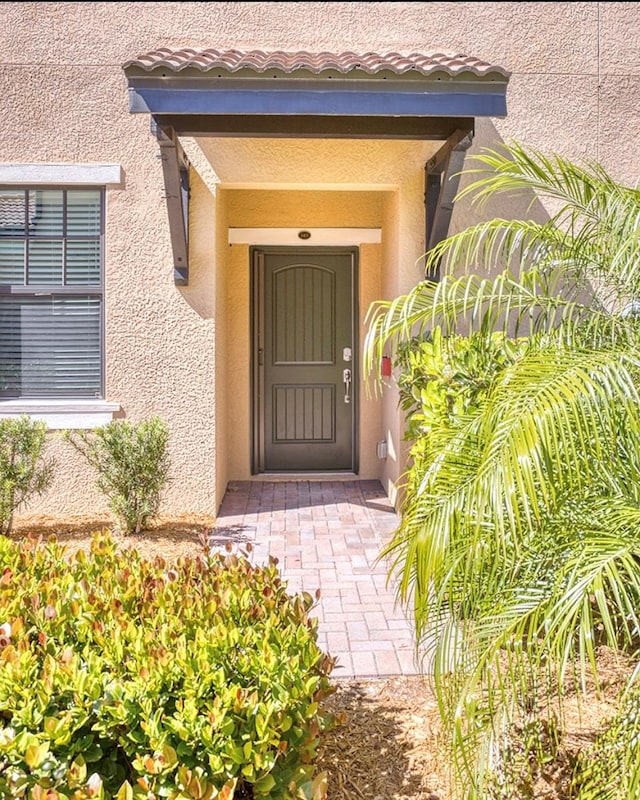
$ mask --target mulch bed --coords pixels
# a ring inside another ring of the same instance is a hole
[[[18,539],[28,535],[46,538],[54,537],[70,554],[79,549],[88,550],[94,534],[109,530],[120,549],[137,549],[143,557],[150,559],[161,557],[169,561],[182,557],[194,557],[203,553],[208,538],[215,527],[215,518],[201,515],[158,516],[147,530],[138,535],[124,535],[114,526],[113,519],[109,514],[95,515],[75,515],[64,518],[40,515],[22,516],[16,518],[11,538]]]
[[[449,800],[449,782],[440,738],[440,722],[435,698],[425,678],[411,676],[371,680],[341,680],[337,682],[337,691],[325,703],[328,710],[342,717],[342,724],[324,735],[319,752],[318,768],[328,772],[329,800]]]

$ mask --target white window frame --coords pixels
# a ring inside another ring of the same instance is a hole
[[[105,190],[107,188],[123,188],[123,172],[120,164],[47,164],[31,163],[17,164],[0,164],[0,185],[26,189],[42,187],[55,188],[76,188],[82,186]],[[106,424],[121,410],[120,404],[101,399],[12,398],[0,400],[0,418],[17,418],[25,413],[33,419],[44,421],[50,430],[72,429],[90,429]],[[105,357],[104,326],[103,322],[101,365],[104,386],[104,361]],[[104,274],[101,279],[102,300],[104,313]]]

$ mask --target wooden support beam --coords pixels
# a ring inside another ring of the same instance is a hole
[[[469,128],[456,130],[425,165],[425,241],[427,253],[448,236],[450,222],[459,185],[460,175],[466,152],[472,141],[473,135],[473,125]],[[436,281],[440,280],[440,266],[438,262],[425,276],[429,280]]]
[[[160,146],[160,156],[162,163],[166,200],[174,265],[174,279],[175,285],[183,286],[188,285],[189,273],[188,247],[189,175],[189,161],[181,146],[174,128],[158,124],[152,117],[152,128]]]
[[[305,138],[430,140],[441,141],[468,127],[472,119],[461,117],[393,117],[358,116],[262,115],[164,114],[155,116],[157,123],[164,128],[172,128],[178,136],[198,137]]]

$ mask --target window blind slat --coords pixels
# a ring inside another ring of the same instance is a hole
[[[101,384],[101,298],[87,296],[83,297],[0,297],[0,397],[82,396],[100,397]]]
[[[30,195],[36,201],[29,204],[29,213],[28,228],[30,236],[57,237],[63,237],[64,211],[64,195],[62,190],[31,190]]]
[[[24,277],[25,253],[26,249],[25,239],[0,239],[0,284],[8,285],[19,284],[23,283]]]
[[[99,237],[100,233],[101,215],[101,193],[96,190],[67,190],[67,236]]]
[[[85,241],[67,240],[66,267],[66,283],[70,285],[100,285],[100,243],[99,239]]]
[[[61,240],[56,241],[40,240],[31,240],[28,244],[28,276],[27,280],[28,284],[49,285],[62,285],[63,255],[63,244]]]

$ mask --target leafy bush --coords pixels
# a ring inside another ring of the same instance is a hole
[[[20,545],[6,539],[0,546],[0,796],[48,800],[163,798],[205,800],[241,798],[324,798],[324,775],[314,775],[314,761],[319,733],[332,722],[319,711],[319,700],[330,692],[329,674],[334,662],[316,647],[316,621],[308,616],[315,602],[309,594],[289,595],[273,561],[262,567],[252,566],[243,554],[180,559],[173,566],[161,559],[145,560],[134,550],[118,553],[108,533],[95,535],[89,555],[81,551],[70,559],[54,540],[44,544],[25,539]]]
[[[98,473],[97,487],[108,498],[110,508],[127,534],[140,532],[158,511],[161,493],[167,482],[170,465],[167,451],[168,429],[161,419],[155,417],[137,424],[122,420],[114,420],[106,425],[91,432],[79,431],[67,431],[66,438]]]
[[[468,336],[456,335],[445,336],[437,325],[432,330],[399,345],[396,362],[401,371],[398,380],[402,408],[409,412],[407,438],[414,439],[439,424],[451,425],[455,418],[476,408],[489,390],[496,375],[521,354],[526,346],[526,339],[509,339],[505,334],[496,332],[488,336],[475,333]]]
[[[425,469],[437,455],[439,447],[436,433],[456,429],[470,413],[476,411],[486,396],[496,376],[523,353],[526,347],[525,339],[510,339],[505,334],[497,332],[487,336],[475,333],[468,336],[456,335],[445,336],[437,325],[430,331],[399,344],[396,359],[399,372],[397,382],[400,395],[400,406],[406,413],[405,439],[412,442],[410,454],[413,461],[406,477],[409,497],[418,489]]]
[[[43,422],[35,421],[24,415],[16,419],[0,419],[0,534],[10,534],[15,511],[32,496],[44,493],[50,485],[53,478],[54,464],[53,459],[45,460],[43,456],[46,433],[46,426]]]

